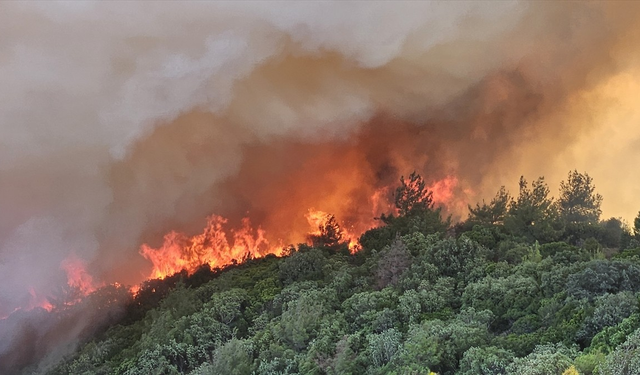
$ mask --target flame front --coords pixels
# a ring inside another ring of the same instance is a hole
[[[190,274],[202,265],[207,264],[213,268],[221,267],[250,258],[257,258],[270,254],[281,255],[283,247],[271,246],[265,236],[265,232],[259,227],[254,230],[248,218],[243,218],[241,228],[229,231],[233,241],[229,242],[227,232],[224,227],[228,220],[218,215],[213,215],[208,218],[207,224],[202,233],[191,237],[181,233],[171,232],[165,236],[163,245],[159,248],[155,249],[147,245],[142,245],[140,252],[144,257],[152,262],[153,268],[149,278],[163,278],[186,269]]]
[[[42,308],[48,311],[52,310],[54,306],[50,303],[47,297],[40,294],[33,288],[29,288],[29,297],[30,295],[28,306],[24,309],[30,310],[36,307]]]
[[[309,212],[305,216],[310,226],[315,229],[308,233],[308,235],[317,236],[321,235],[321,228],[327,225],[332,217],[332,215],[328,213],[319,210],[309,209]],[[360,235],[352,234],[353,228],[350,229],[340,226],[340,230],[343,241],[347,242],[349,248],[352,253],[355,253],[359,248],[358,239]]]
[[[217,215],[208,217],[206,226],[201,233],[191,236],[173,230],[165,235],[163,244],[156,249],[144,243],[140,248],[139,253],[152,264],[152,269],[145,279],[163,278],[185,270],[189,273],[193,273],[201,266],[207,264],[212,268],[221,268],[228,265],[239,263],[247,259],[258,258],[271,254],[278,256],[284,255],[286,244],[307,242],[314,236],[319,236],[332,218],[339,227],[340,241],[346,243],[352,254],[361,249],[358,240],[363,233],[379,224],[376,218],[383,213],[398,213],[392,202],[393,186],[385,186],[371,191],[364,207],[358,207],[356,212],[342,211],[349,199],[340,194],[333,194],[323,197],[321,203],[325,210],[307,209],[304,215],[308,226],[281,223],[281,228],[291,228],[286,238],[280,238],[278,234],[272,237],[259,225],[254,227],[248,217],[243,218],[237,228],[232,227],[227,218]],[[28,302],[15,310],[28,310],[39,307],[51,312],[60,303],[67,306],[77,303],[84,297],[94,292],[106,284],[95,279],[87,269],[87,263],[72,253],[60,263],[60,268],[66,275],[68,288],[62,299],[44,294],[34,288],[30,288]],[[433,194],[433,200],[436,205],[453,206],[462,202],[456,202],[454,190],[458,187],[458,179],[453,176],[448,176],[429,185],[429,189]],[[139,290],[141,285],[133,285],[129,289],[134,296]],[[348,192],[353,189],[343,189]]]
[[[219,268],[248,259],[264,257],[270,253],[280,257],[284,252],[285,240],[279,239],[270,241],[265,230],[260,227],[253,228],[249,218],[243,218],[238,229],[228,228],[228,219],[218,215],[213,215],[208,218],[207,223],[202,233],[192,236],[173,231],[165,235],[163,244],[158,249],[145,244],[140,247],[140,254],[152,263],[152,269],[148,279],[163,278],[184,270],[191,274],[200,266],[207,264],[212,268]],[[346,242],[350,251],[355,254],[360,248],[358,240],[365,231],[378,225],[375,217],[383,213],[395,212],[395,207],[390,203],[391,187],[383,187],[373,192],[367,201],[371,206],[370,211],[365,210],[363,214],[347,222],[338,222],[342,241]],[[321,235],[321,229],[327,225],[333,214],[322,210],[308,209],[305,217],[310,227],[303,233],[293,233],[289,238],[304,242],[312,236]],[[454,199],[454,190],[458,185],[458,179],[452,175],[429,185],[429,190],[433,192],[433,200],[438,205],[449,205]],[[139,289],[135,287],[131,289],[134,294]],[[339,201],[339,197],[329,201]]]
[[[66,273],[68,286],[77,291],[80,297],[88,295],[96,290],[105,284],[97,284],[92,277],[87,271],[85,262],[80,259],[73,254],[62,262],[60,266]]]

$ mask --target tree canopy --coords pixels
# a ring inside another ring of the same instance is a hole
[[[400,179],[400,186],[396,189],[395,196],[395,204],[401,216],[405,216],[420,210],[425,210],[433,208],[433,192],[428,189],[425,185],[425,182],[421,176],[414,171],[410,175],[408,179],[405,179],[403,175]]]
[[[569,172],[567,180],[560,183],[560,193],[558,201],[561,215],[564,220],[569,223],[596,223],[600,219],[601,211],[601,205],[603,198],[600,194],[596,193],[592,178],[586,173],[580,173],[576,170]]]
[[[284,257],[269,256],[220,269],[202,268],[192,274],[182,272],[164,279],[145,282],[134,297],[121,287],[105,287],[78,305],[67,305],[29,318],[30,325],[51,326],[54,332],[63,332],[70,321],[89,316],[103,323],[81,333],[77,348],[59,361],[37,366],[35,343],[25,340],[21,350],[0,358],[0,373],[98,374],[376,374],[508,374],[637,374],[640,330],[640,262],[637,225],[635,233],[614,219],[596,221],[600,201],[590,178],[573,171],[561,189],[569,195],[554,201],[542,177],[530,185],[521,177],[518,195],[512,198],[503,187],[490,202],[470,207],[469,220],[452,226],[433,205],[432,197],[419,174],[402,180],[396,196],[400,216],[389,215],[379,228],[371,229],[361,237],[362,250],[354,255],[333,249],[342,242],[341,231],[334,217],[329,217],[311,244],[298,244]]]

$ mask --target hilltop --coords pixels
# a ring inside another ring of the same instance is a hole
[[[559,198],[552,198],[543,177],[530,184],[521,178],[519,194],[512,196],[502,188],[491,201],[469,206],[469,218],[457,224],[442,216],[420,176],[414,174],[402,182],[396,193],[397,214],[382,215],[378,226],[360,237],[360,250],[352,254],[337,222],[331,220],[304,244],[289,247],[282,258],[272,255],[213,270],[207,264],[190,274],[185,271],[169,277],[145,282],[134,297],[118,286],[103,287],[80,304],[90,304],[97,324],[82,334],[78,348],[58,363],[41,361],[40,366],[17,363],[23,373],[74,374],[425,374],[597,374],[630,374],[640,368],[640,217],[631,228],[619,219],[600,219],[601,196],[596,193],[590,176],[573,171],[561,185]],[[74,306],[58,314],[73,320]]]

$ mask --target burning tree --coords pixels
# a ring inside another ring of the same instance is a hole
[[[343,243],[344,236],[344,232],[338,223],[334,215],[330,214],[327,214],[320,223],[317,232],[313,233],[308,236],[309,240],[314,247],[337,247]]]
[[[406,216],[417,211],[423,211],[433,208],[433,192],[426,188],[425,182],[421,176],[414,171],[410,175],[408,179],[405,179],[403,175],[400,179],[401,186],[396,189],[395,198],[395,205],[401,216]]]

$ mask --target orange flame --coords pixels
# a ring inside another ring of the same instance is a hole
[[[308,213],[305,216],[309,224],[314,230],[308,233],[311,235],[316,235],[316,236],[321,234],[320,228],[326,226],[332,215],[328,213],[319,210],[309,209]],[[350,230],[342,226],[340,228],[344,240],[348,241],[348,246],[351,252],[354,253],[360,249],[358,241],[359,236],[354,235]]]
[[[141,247],[140,252],[144,257],[152,262],[153,266],[150,278],[162,278],[180,271],[184,269],[191,273],[204,264],[209,264],[212,268],[225,266],[245,259],[262,257],[268,254],[282,255],[282,248],[269,245],[264,232],[260,227],[253,231],[248,218],[243,219],[241,228],[237,230],[230,230],[233,240],[230,244],[227,239],[227,234],[223,226],[227,223],[227,219],[213,214],[208,220],[207,225],[202,233],[191,237],[175,232],[171,232],[165,236],[163,245],[159,249],[154,249],[145,244]]]
[[[228,220],[221,216],[213,215],[208,218],[207,224],[202,233],[192,236],[173,231],[165,235],[163,244],[157,249],[145,244],[140,247],[140,255],[152,262],[152,270],[148,278],[163,278],[184,270],[191,274],[204,263],[214,268],[221,267],[239,262],[245,259],[262,257],[271,254],[281,256],[284,252],[282,240],[278,240],[277,246],[270,243],[264,230],[259,225],[255,230],[251,225],[249,218],[243,218],[240,229],[227,229]],[[347,224],[339,223],[343,240],[347,241],[350,250],[353,254],[361,248],[357,240],[367,230],[375,226],[377,222],[374,217],[394,209],[388,198],[392,187],[384,187],[375,191],[369,199],[371,206],[371,215],[365,215]],[[455,176],[449,176],[444,179],[433,183],[429,188],[433,193],[434,202],[445,205],[453,201],[458,181]],[[311,229],[306,236],[300,235],[291,238],[307,238],[311,235],[321,235],[321,227],[326,226],[332,215],[322,210],[309,209],[305,217]],[[140,287],[132,287],[131,292],[135,294]]]
[[[33,287],[29,288],[29,293],[30,297],[28,305],[25,309],[30,310],[36,307],[40,307],[50,312],[53,308],[53,306],[46,297],[41,295],[37,293]]]
[[[222,216],[212,215],[207,219],[207,224],[202,233],[192,236],[173,231],[165,235],[163,244],[158,248],[153,248],[146,244],[142,244],[139,253],[153,264],[148,279],[163,278],[184,270],[191,274],[199,267],[206,264],[213,268],[223,267],[246,259],[263,257],[269,254],[280,256],[284,254],[284,241],[280,239],[269,241],[266,232],[259,226],[254,229],[248,217],[241,220],[241,227],[234,229],[228,228],[228,220]],[[363,233],[377,225],[376,217],[396,210],[391,200],[392,186],[386,186],[373,191],[368,199],[370,208],[345,215],[349,219],[339,223],[342,240],[346,241],[351,252],[354,253],[361,249],[358,240]],[[76,303],[83,297],[95,291],[105,284],[96,282],[87,271],[85,262],[72,254],[61,263],[60,267],[67,274],[67,283],[76,294],[74,299],[65,303],[69,305]],[[449,206],[456,205],[456,191],[460,190],[456,176],[448,176],[428,186],[436,204]],[[332,215],[322,210],[309,209],[305,217],[311,229],[304,234],[304,227],[290,231],[287,241],[307,238],[311,235],[321,235],[321,227],[326,226]],[[27,305],[17,309],[30,310],[38,306],[50,312],[54,307],[47,297],[30,288],[29,293],[30,297]],[[340,200],[341,194],[336,194],[324,199],[322,204],[341,214],[346,201]],[[135,296],[140,289],[140,285],[133,285],[129,290]]]
[[[86,270],[86,265],[84,261],[75,256],[75,254],[72,254],[60,263],[60,267],[66,272],[68,285],[79,292],[80,296],[78,297],[83,297],[93,292],[98,288],[104,285],[95,283],[93,278]]]
[[[458,185],[458,179],[454,176],[448,176],[443,179],[435,182],[427,188],[433,193],[432,197],[435,204],[446,204],[452,201],[454,197],[454,190]]]
[[[67,284],[71,289],[71,293],[67,293],[65,304],[72,305],[80,301],[82,298],[95,291],[100,287],[104,286],[104,283],[97,284],[91,275],[87,272],[85,262],[73,254],[72,254],[60,263],[60,268],[65,271],[67,278]],[[28,301],[25,305],[16,308],[10,313],[4,316],[0,316],[0,320],[7,318],[12,313],[21,310],[31,310],[37,307],[44,309],[50,312],[54,309],[54,305],[50,301],[49,297],[37,291],[32,287],[28,287],[29,296]]]

